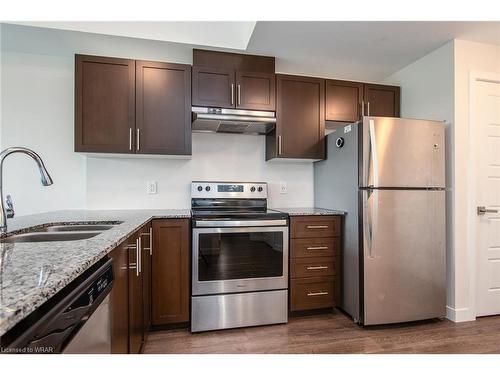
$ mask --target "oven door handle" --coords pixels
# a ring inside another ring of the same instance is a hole
[[[200,220],[195,220],[195,227],[206,227],[210,228],[227,227],[255,227],[278,226],[287,226],[287,220],[283,219],[284,220],[278,219],[280,220],[208,220],[204,221]]]

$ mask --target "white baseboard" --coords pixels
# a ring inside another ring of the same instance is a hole
[[[454,322],[459,322],[472,321],[476,320],[476,317],[472,314],[470,309],[468,308],[453,308],[447,305],[446,310],[446,318]]]

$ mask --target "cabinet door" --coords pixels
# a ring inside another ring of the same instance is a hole
[[[323,159],[325,154],[324,135],[324,121],[325,117],[324,108],[325,81],[321,79],[299,76],[277,75],[277,107],[276,116],[277,120],[276,135],[276,157],[283,158],[314,159]]]
[[[400,117],[400,88],[396,86],[391,86],[371,84],[364,84],[365,115],[385,117]]]
[[[189,221],[185,219],[176,220],[172,219],[153,220],[153,246],[152,269],[152,325],[189,322],[189,286],[190,282],[189,265]]]
[[[151,327],[151,269],[152,261],[151,263],[152,253],[151,244],[152,228],[150,223],[142,227],[140,234],[141,238],[141,249],[142,259],[141,268],[143,279],[143,314],[144,318],[143,320],[144,342]]]
[[[143,338],[143,310],[142,273],[140,272],[141,260],[138,249],[137,236],[133,236],[128,242],[129,270],[129,349],[130,353],[139,353],[141,349]]]
[[[238,71],[236,73],[236,107],[242,109],[256,110],[271,111],[275,111],[275,74],[274,74]]]
[[[131,153],[133,149],[132,134],[135,128],[135,61],[131,60],[92,56],[75,55],[75,151],[88,152]]]
[[[235,71],[231,69],[221,69],[217,68],[193,66],[192,83],[192,104],[195,106],[203,106],[214,107],[231,108],[235,108],[235,97],[236,93],[235,82]]]
[[[113,260],[113,268],[114,278],[113,287],[110,295],[111,317],[111,352],[114,354],[128,354],[128,265],[128,251],[125,245],[121,245],[112,251],[110,256]]]
[[[361,117],[361,105],[363,98],[363,83],[335,80],[326,80],[326,120],[332,121],[349,122],[353,122],[358,121]]]
[[[136,152],[143,154],[191,155],[191,67],[187,65],[142,61],[136,61]]]

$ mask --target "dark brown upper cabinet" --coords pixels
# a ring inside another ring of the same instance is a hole
[[[394,117],[400,117],[400,88],[396,86],[392,86],[372,84],[364,84],[364,92],[365,114],[369,116]]]
[[[335,80],[326,80],[326,121],[353,122],[360,120],[363,115],[377,116],[396,117],[400,117],[400,88],[396,86],[392,86]]]
[[[364,83],[334,80],[326,80],[326,120],[332,121],[349,122],[354,122],[360,119],[362,115],[363,87]]]
[[[275,111],[275,61],[274,57],[247,55],[194,49],[193,54],[192,99],[193,106],[202,106],[222,108],[230,108]]]
[[[277,121],[275,130],[266,136],[266,160],[277,158],[312,159],[324,159],[325,153],[324,135],[325,131],[325,80],[311,77],[286,75],[277,75],[277,94],[276,115]]]
[[[190,97],[191,81],[191,67],[187,65],[144,61],[136,61],[136,122],[135,149],[136,153],[144,154],[191,155],[191,101]]]
[[[192,104],[196,106],[223,107],[227,108],[234,107],[235,99],[235,95],[234,91],[235,81],[234,71],[231,69],[224,69],[209,67],[198,67],[194,66],[193,71]]]
[[[261,73],[236,71],[236,108],[243,109],[248,109],[270,111],[275,111],[275,73]]]
[[[135,61],[133,60],[104,57],[76,55],[75,60],[75,151],[86,152],[132,153],[131,134],[135,129]]]
[[[80,152],[182,155],[191,155],[191,67],[187,65],[142,61],[94,56],[75,55],[75,151]]]

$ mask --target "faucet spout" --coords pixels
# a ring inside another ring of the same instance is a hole
[[[53,181],[44,164],[40,156],[34,151],[30,149],[22,147],[10,147],[0,152],[0,233],[4,235],[7,231],[7,217],[5,208],[4,204],[3,191],[3,163],[6,157],[14,153],[22,153],[29,156],[34,160],[38,167],[40,174],[41,179],[41,183],[45,186],[49,186],[53,184]]]

